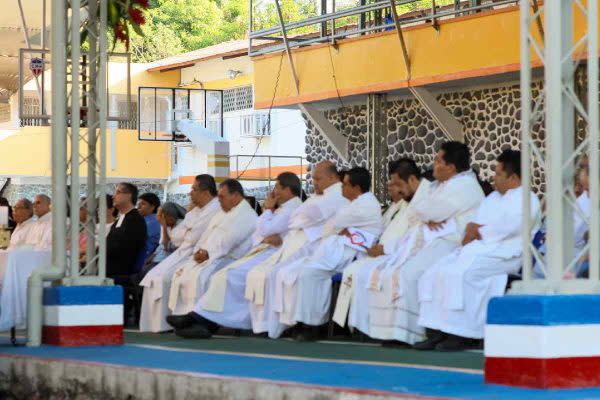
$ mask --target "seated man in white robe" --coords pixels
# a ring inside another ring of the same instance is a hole
[[[340,177],[334,164],[328,161],[324,161],[317,164],[313,171],[313,183],[316,195],[307,200],[302,206],[297,209],[290,219],[289,232],[280,250],[264,262],[252,269],[247,276],[245,297],[251,301],[250,308],[253,332],[258,333],[268,332],[271,337],[278,337],[285,328],[279,321],[279,317],[271,300],[275,298],[276,278],[279,269],[293,261],[312,254],[317,247],[320,240],[333,232],[331,228],[335,214],[349,202],[342,194]]]
[[[497,159],[494,181],[496,190],[484,200],[466,228],[461,247],[441,259],[431,268],[425,272],[419,281],[419,292],[420,310],[419,325],[428,328],[428,339],[416,344],[415,349],[422,350],[459,351],[469,347],[475,340],[484,338],[484,327],[486,318],[487,304],[492,297],[504,295],[508,274],[518,272],[522,262],[522,246],[521,229],[525,218],[533,218],[539,211],[539,201],[533,192],[529,193],[531,208],[531,216],[523,216],[523,189],[521,185],[521,157],[519,151],[506,150]]]
[[[168,306],[168,297],[173,275],[178,267],[193,259],[193,248],[206,230],[210,221],[221,209],[217,196],[217,188],[214,178],[206,174],[196,176],[190,194],[190,199],[194,206],[185,216],[184,220],[170,231],[163,229],[163,245],[172,246],[178,248],[174,252],[148,272],[140,284],[144,288],[140,319],[140,332],[161,332],[171,329],[164,319],[170,314]]]
[[[465,144],[457,142],[445,142],[434,158],[433,176],[436,180],[431,184],[419,199],[413,198],[410,205],[419,223],[402,237],[397,251],[393,253],[382,269],[374,269],[369,277],[363,281],[358,277],[356,284],[369,287],[367,298],[355,298],[354,301],[367,303],[369,310],[366,316],[367,330],[371,337],[384,340],[391,340],[411,344],[423,340],[425,331],[417,324],[419,310],[417,284],[422,274],[438,260],[451,252],[460,245],[465,227],[471,215],[477,208],[485,196],[474,174],[470,169],[470,152]],[[393,307],[394,311],[391,320],[379,320],[380,315],[386,317],[389,313],[379,313],[381,308]]]
[[[589,195],[589,166],[583,166],[579,169],[577,177],[583,191],[577,198],[577,205],[582,214],[574,210],[574,224],[575,234],[574,238],[575,242],[575,254],[581,254],[583,257],[582,251],[587,242],[587,233],[589,229],[588,225],[586,221],[590,216],[590,207],[591,205]]]
[[[17,225],[11,236],[10,243],[8,249],[12,249],[26,244],[28,236],[35,223],[33,216],[33,205],[28,199],[24,198],[19,200],[18,200],[13,209],[13,217]]]
[[[365,168],[355,167],[345,173],[342,186],[342,194],[351,202],[338,212],[334,218],[330,235],[323,237],[314,253],[310,256],[299,259],[281,268],[277,274],[274,304],[279,316],[279,321],[282,325],[291,326],[297,323],[303,324],[295,338],[300,341],[315,340],[316,327],[327,322],[331,300],[332,276],[338,272],[342,272],[356,257],[364,255],[367,248],[377,240],[382,230],[381,208],[379,202],[370,190],[371,182],[371,175]]]
[[[413,207],[426,192],[430,182],[421,178],[421,173],[415,162],[410,159],[400,159],[393,165],[394,169],[390,170],[390,180],[387,191],[391,194],[398,193],[401,205],[390,223],[385,229],[378,243],[370,248],[367,252],[368,257],[359,258],[344,270],[339,293],[333,318],[340,326],[345,326],[348,313],[351,313],[348,322],[349,326],[356,328],[369,335],[367,317],[368,313],[368,302],[354,301],[353,298],[369,298],[369,289],[368,280],[374,269],[384,267],[389,259],[390,255],[397,251],[402,238],[406,232],[417,224],[419,220],[414,216]],[[380,313],[387,312],[389,316],[381,316],[382,320],[389,321],[393,319],[394,308],[391,302],[387,308],[382,308]],[[379,334],[383,337],[394,337],[390,334]],[[356,284],[357,279],[365,284]]]
[[[50,210],[51,206],[51,200],[47,195],[40,194],[35,197],[33,204],[33,211],[37,218],[27,236],[25,244],[40,250],[49,250],[52,246],[52,215]]]
[[[390,203],[384,210],[382,214],[382,221],[384,230],[389,226],[395,217],[399,214],[401,210],[407,206],[407,202],[403,198],[399,191],[397,185],[392,184],[392,175],[393,171],[397,168],[398,164],[401,160],[397,160],[399,161],[390,162],[388,166],[388,173],[389,179],[387,183],[387,191]]]
[[[186,262],[178,268],[173,276],[169,296],[169,309],[176,315],[186,314],[192,311],[198,300],[206,290],[212,275],[232,262],[244,256],[252,246],[252,236],[256,226],[257,214],[244,197],[244,192],[240,182],[234,179],[228,179],[219,184],[218,199],[222,209],[211,219],[207,228],[194,248],[192,260]],[[167,318],[167,322],[172,326],[171,319]]]
[[[195,305],[193,312],[183,316],[173,316],[168,319],[176,329],[177,336],[190,338],[208,338],[221,326],[237,329],[251,329],[251,322],[249,302],[245,297],[246,276],[249,270],[274,254],[281,245],[288,231],[289,220],[292,214],[302,203],[300,199],[301,193],[301,180],[294,174],[286,171],[278,176],[274,188],[265,201],[263,207],[264,211],[257,221],[256,230],[253,236],[253,248],[243,257],[217,272],[213,276],[206,291]]]

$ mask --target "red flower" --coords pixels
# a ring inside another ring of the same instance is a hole
[[[119,24],[115,27],[115,37],[119,40],[123,42],[127,42],[128,40],[128,38],[125,32],[123,25]]]
[[[134,0],[133,2],[138,4],[144,8],[144,9],[148,9],[149,7],[149,0]]]
[[[129,8],[129,10],[128,11],[132,21],[136,24],[138,25],[142,25],[145,23],[145,19],[141,10],[134,8]]]

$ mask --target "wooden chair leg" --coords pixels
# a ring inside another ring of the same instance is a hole
[[[11,343],[13,346],[17,346],[18,345],[16,337],[16,328],[14,327],[13,326],[10,330],[10,337]]]
[[[340,286],[340,283],[336,282],[332,282],[332,296],[330,306],[329,319],[327,327],[327,338],[332,339],[334,335],[335,326],[335,322],[333,320],[333,315],[334,313]]]

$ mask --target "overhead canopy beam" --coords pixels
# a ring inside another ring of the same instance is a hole
[[[423,87],[414,87],[410,86],[411,74],[411,66],[410,59],[397,13],[395,0],[390,0],[391,12],[400,43],[406,69],[406,78],[409,83],[409,90],[440,128],[448,139],[464,142],[464,128],[437,100],[428,90]],[[435,1],[432,4],[432,16],[435,12]],[[436,20],[432,17],[433,24]]]
[[[315,107],[304,103],[299,103],[298,107],[322,134],[333,149],[344,162],[348,162],[348,138],[344,137],[324,115],[322,112]],[[297,95],[300,95],[299,86],[299,82],[289,45],[287,34],[280,7],[279,0],[275,0],[276,7],[282,36],[284,43],[288,60],[295,85]]]
[[[464,142],[464,126],[456,120],[453,115],[449,113],[447,109],[440,103],[430,91],[423,87],[409,87],[409,89],[413,95],[436,123],[448,139],[457,141]]]
[[[407,73],[407,80],[410,81],[411,77],[411,68],[410,59],[408,53],[403,35],[402,29],[399,22],[399,19],[396,8],[396,0],[390,0],[390,5],[392,17],[395,25],[396,30],[401,46],[406,69]]]
[[[311,122],[323,135],[327,141],[332,147],[333,149],[343,161],[348,162],[348,139],[339,132],[335,127],[324,115],[324,113],[319,110],[314,106],[305,103],[301,103],[297,106],[306,116]]]

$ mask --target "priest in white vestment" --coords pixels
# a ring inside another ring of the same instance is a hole
[[[243,189],[240,183],[234,179],[227,179],[219,185],[218,199],[222,209],[211,220],[206,230],[194,247],[192,259],[180,266],[174,273],[169,294],[169,309],[176,315],[186,314],[192,311],[199,298],[206,290],[211,277],[216,272],[236,260],[244,256],[252,246],[252,238],[256,225],[257,216],[255,211],[245,199]]]
[[[585,166],[580,169],[578,173],[578,180],[581,185],[583,192],[578,197],[576,203],[581,213],[574,211],[573,215],[575,220],[574,223],[575,234],[574,238],[575,244],[575,255],[580,254],[587,242],[586,239],[586,234],[589,229],[586,219],[589,219],[590,215],[590,207],[591,205],[589,195],[589,167]]]
[[[28,242],[28,236],[35,223],[33,216],[33,208],[32,204],[29,200],[24,198],[17,201],[13,209],[13,217],[17,225],[11,236],[10,243],[8,248],[9,250],[24,245]]]
[[[522,240],[521,235],[524,218],[534,218],[540,208],[539,201],[534,193],[530,193],[531,216],[523,216],[523,190],[520,179],[521,167],[520,151],[506,150],[497,159],[494,181],[496,190],[484,200],[466,228],[461,247],[441,259],[431,268],[426,271],[419,281],[419,292],[420,310],[419,325],[428,328],[428,339],[414,345],[417,350],[461,351],[475,343],[473,339],[482,339],[484,335],[484,328],[488,303],[492,297],[504,295],[508,274],[518,272],[522,263]]]
[[[370,174],[365,168],[355,167],[344,173],[342,193],[350,202],[336,214],[332,224],[326,227],[329,231],[324,233],[313,255],[298,259],[280,268],[276,276],[274,297],[272,301],[275,310],[279,315],[279,321],[285,328],[302,322],[303,326],[297,333],[295,339],[302,341],[314,339],[314,327],[327,323],[331,300],[332,276],[338,272],[342,272],[355,258],[365,255],[367,250],[378,238],[382,230],[381,205],[370,190],[371,180]],[[277,337],[281,329],[268,333],[272,337]]]
[[[52,227],[51,200],[48,196],[42,194],[36,196],[33,203],[33,211],[37,218],[27,236],[26,245],[31,246],[38,250],[48,250],[52,248]]]
[[[418,221],[417,225],[403,236],[397,250],[391,256],[382,269],[374,269],[367,279],[362,280],[359,273],[356,284],[369,286],[367,298],[355,298],[354,301],[367,303],[369,310],[362,324],[366,324],[370,336],[374,338],[412,344],[424,338],[424,329],[417,324],[419,310],[417,284],[421,275],[441,258],[447,255],[460,245],[465,227],[471,215],[477,208],[483,199],[484,195],[475,175],[470,169],[470,151],[465,144],[457,142],[445,142],[435,156],[433,172],[435,180],[423,194],[422,198],[412,200],[411,207]],[[394,307],[393,315],[385,312],[380,312],[381,308],[387,309]]]
[[[393,169],[389,169],[389,176],[390,178],[387,183],[387,190],[390,201],[390,203],[387,208],[383,211],[382,218],[383,229],[385,230],[391,223],[394,218],[399,214],[401,210],[407,206],[407,202],[403,198],[400,193],[396,185],[393,184],[391,180],[391,176]],[[393,168],[396,168],[398,164],[396,161],[395,163],[391,164]]]
[[[264,262],[253,268],[247,275],[245,297],[251,302],[250,307],[253,332],[258,333],[269,332],[273,336],[279,336],[275,332],[286,327],[279,322],[278,315],[274,309],[275,305],[270,300],[274,298],[276,276],[280,268],[295,260],[313,254],[321,238],[329,234],[330,230],[324,228],[332,224],[336,213],[350,202],[342,194],[340,178],[334,164],[328,161],[322,161],[316,165],[313,171],[313,183],[316,195],[308,199],[290,218],[289,231],[280,250]]]
[[[388,193],[392,196],[397,193],[397,198],[391,197],[399,206],[386,227],[378,243],[370,248],[367,252],[368,256],[357,259],[344,270],[336,305],[333,320],[341,326],[345,326],[348,315],[350,313],[348,324],[368,334],[368,324],[364,323],[368,314],[368,302],[352,301],[354,297],[367,299],[369,288],[367,284],[360,285],[356,284],[357,274],[362,274],[362,282],[366,282],[375,268],[382,268],[391,255],[397,250],[402,238],[406,232],[417,224],[418,220],[414,214],[412,204],[413,198],[417,202],[427,192],[430,182],[421,178],[421,173],[415,162],[410,159],[400,159],[394,165],[394,169],[390,170],[390,180],[388,184]],[[393,307],[390,306],[385,312],[393,313]]]
[[[140,332],[161,332],[171,329],[164,319],[170,314],[168,306],[168,298],[172,277],[178,267],[192,259],[194,247],[207,228],[210,221],[221,209],[217,196],[217,189],[214,177],[204,174],[196,176],[190,194],[191,201],[194,206],[185,216],[184,220],[169,232],[163,229],[163,245],[172,246],[178,248],[174,252],[148,272],[140,284],[144,288],[140,319]]]
[[[277,177],[275,187],[263,204],[263,214],[258,218],[255,232],[253,236],[253,248],[243,257],[215,273],[211,279],[207,290],[197,302],[193,311],[187,315],[170,317],[169,321],[177,330],[177,334],[182,337],[193,338],[208,338],[221,326],[237,329],[251,329],[249,302],[245,297],[246,276],[249,270],[275,253],[281,245],[288,231],[290,217],[301,204],[301,182],[297,175],[289,172],[284,172]]]

